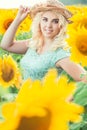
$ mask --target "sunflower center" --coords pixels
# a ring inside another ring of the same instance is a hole
[[[12,23],[13,19],[7,19],[6,22],[5,20],[3,25],[5,30],[7,30],[11,23]]]
[[[51,123],[51,116],[49,111],[48,114],[44,117],[38,117],[36,116],[28,118],[30,117],[22,117],[20,121],[20,123],[17,129],[15,130],[25,130],[23,129],[28,130],[49,130],[49,127]]]
[[[87,42],[76,42],[78,43],[77,46],[78,50],[84,55],[87,55]]]
[[[11,68],[8,70],[9,69],[5,70],[7,69],[2,69],[2,77],[5,82],[8,82],[13,79],[14,75],[14,72],[12,68]]]
[[[85,23],[84,26],[87,30],[87,23]],[[86,20],[86,22],[87,22],[87,21]]]

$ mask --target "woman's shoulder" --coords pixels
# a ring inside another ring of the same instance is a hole
[[[61,48],[57,48],[55,51],[56,55],[57,53],[60,54],[65,54],[63,55],[67,54],[65,55],[70,55],[70,50],[68,48],[64,48],[60,47]]]
[[[70,53],[68,49],[61,48],[57,48],[54,52],[54,58],[53,58],[56,63],[57,61],[70,56]]]

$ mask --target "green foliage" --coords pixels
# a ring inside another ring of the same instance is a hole
[[[77,89],[74,95],[74,101],[72,101],[84,107],[85,110],[83,114],[82,115],[82,121],[79,123],[71,123],[70,126],[70,130],[87,130],[87,84],[82,82],[78,82],[80,83],[77,83]]]
[[[0,42],[1,42],[3,35],[1,33],[0,38]]]
[[[32,32],[31,31],[29,32],[20,33],[16,36],[16,40],[20,40],[29,39],[32,37]]]
[[[10,91],[8,89],[1,86],[0,87],[0,99],[1,101],[1,96],[6,94]]]
[[[87,104],[87,84],[82,82],[78,82],[80,83],[77,83],[77,89],[74,95],[74,102],[84,106]]]

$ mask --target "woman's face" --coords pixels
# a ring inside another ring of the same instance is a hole
[[[54,12],[48,11],[44,13],[41,18],[40,25],[41,30],[42,34],[45,38],[51,38],[51,39],[57,35],[60,31],[61,27],[59,25],[59,18],[55,15],[57,14],[52,13]]]

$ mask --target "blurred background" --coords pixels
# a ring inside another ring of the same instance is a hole
[[[20,4],[26,5],[30,6],[39,1],[41,2],[45,0],[31,0],[33,1],[27,0],[0,0],[0,8],[18,8]],[[83,4],[87,4],[87,0],[58,0],[64,3],[66,5],[70,5]]]
[[[62,2],[67,5],[78,4],[87,4],[87,0],[59,0]]]

